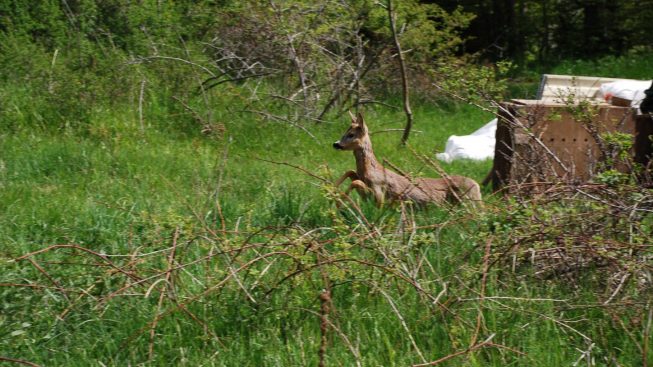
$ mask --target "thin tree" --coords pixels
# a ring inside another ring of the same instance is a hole
[[[409,89],[405,63],[401,47],[396,30],[394,10],[393,7],[392,0],[387,0],[387,8],[390,25],[395,46],[397,50],[398,60],[400,68],[400,72],[402,81],[403,101],[403,106],[406,117],[406,125],[400,142],[405,145],[409,137],[413,122],[413,114],[410,106]]]

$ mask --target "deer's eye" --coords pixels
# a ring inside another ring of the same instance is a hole
[[[353,133],[349,133],[347,136],[347,138],[353,138],[354,136],[354,134]]]

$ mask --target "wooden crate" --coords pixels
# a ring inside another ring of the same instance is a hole
[[[637,116],[634,108],[613,106],[603,103],[595,103],[592,107],[596,113],[592,115],[591,123],[583,123],[578,114],[579,108],[551,101],[533,100],[514,100],[501,104],[497,129],[494,163],[492,174],[493,189],[498,190],[506,186],[530,185],[562,180],[579,183],[588,181],[596,172],[601,163],[602,153],[596,136],[608,132],[619,132],[633,135],[633,153],[636,162],[646,165],[651,154],[651,142],[649,137],[653,132],[653,121],[647,116]],[[617,166],[618,169],[627,170],[625,166]]]

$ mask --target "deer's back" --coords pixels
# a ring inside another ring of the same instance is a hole
[[[450,176],[446,179],[442,178],[419,178],[412,180],[384,168],[366,176],[364,180],[367,185],[375,191],[380,190],[385,198],[392,201],[397,200],[409,200],[419,204],[433,203],[438,204],[443,204],[449,201],[454,201],[458,199],[467,199],[480,201],[481,197],[479,185],[472,179],[462,176]]]
[[[423,185],[429,192],[436,193],[446,192],[446,198],[450,200],[467,199],[477,201],[482,200],[480,189],[480,187],[477,182],[470,178],[463,176],[457,176],[453,175],[446,178],[421,178],[417,180],[417,185]]]

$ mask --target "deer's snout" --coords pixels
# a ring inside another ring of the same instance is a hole
[[[333,147],[338,150],[343,150],[343,148],[339,141],[338,141],[334,143],[333,142]]]

